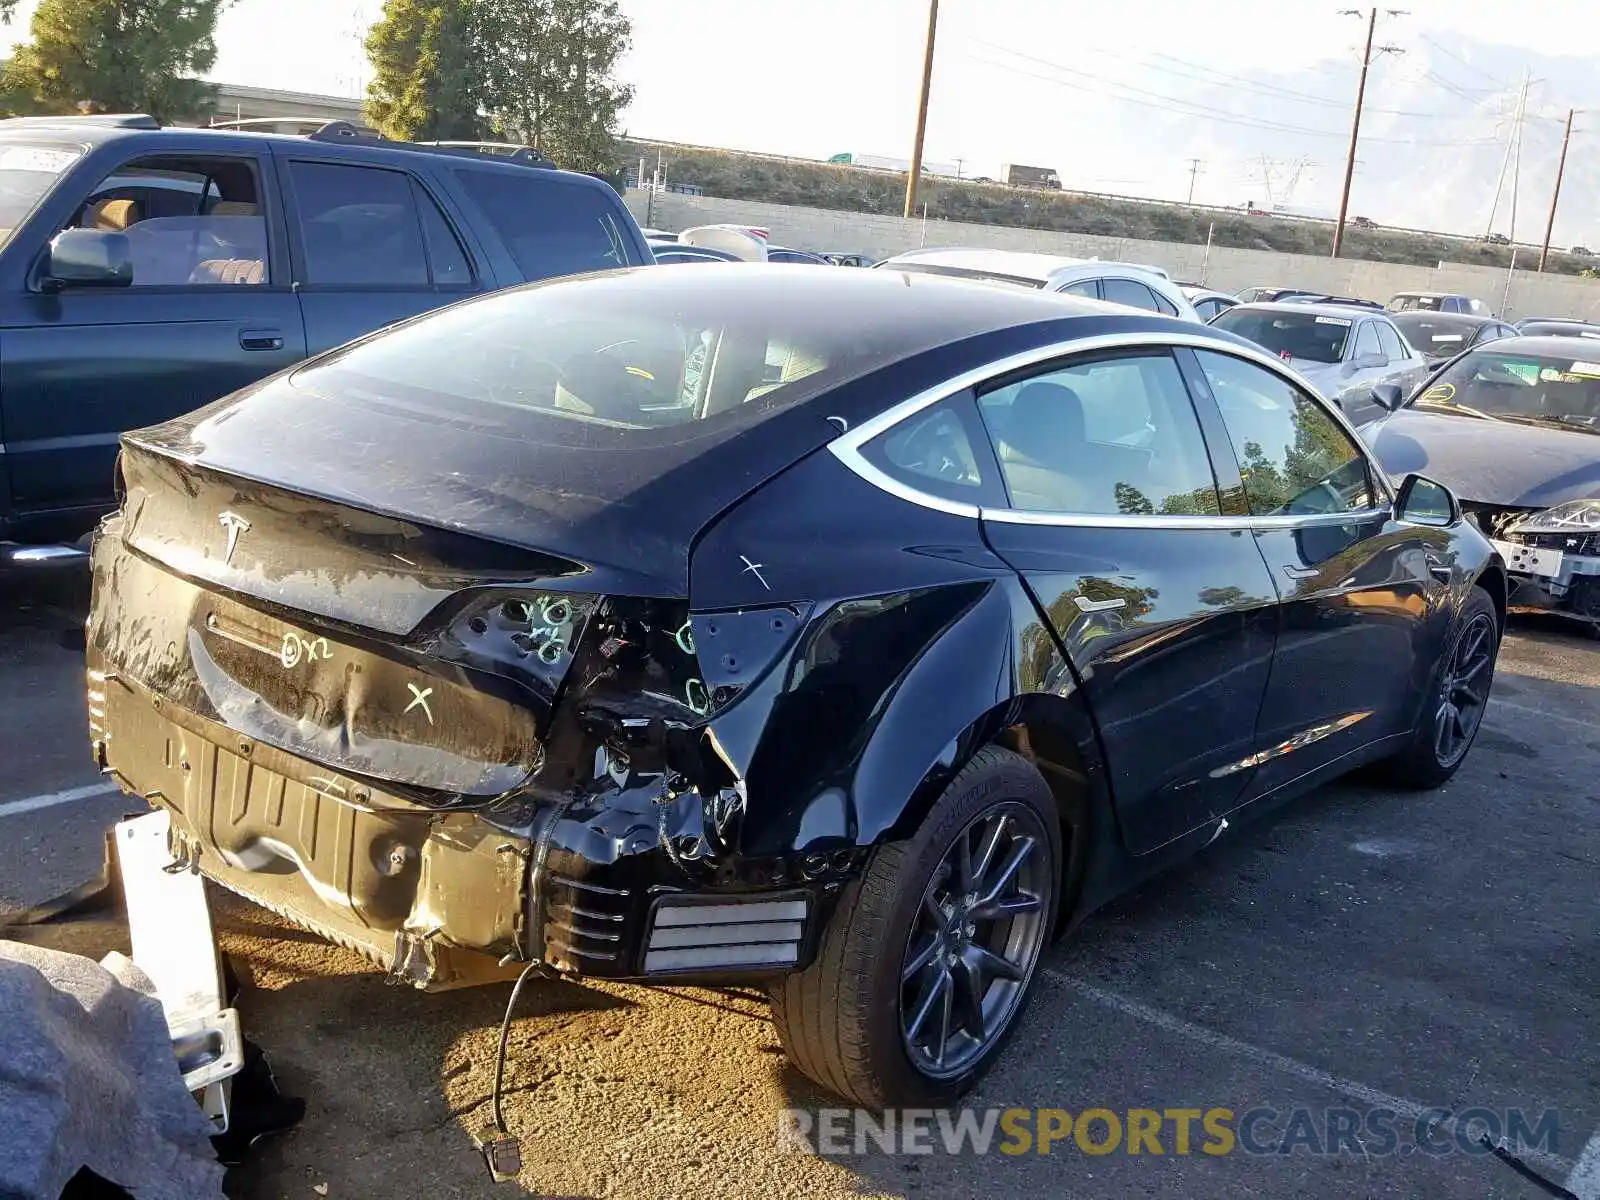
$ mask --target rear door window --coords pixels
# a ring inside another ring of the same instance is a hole
[[[607,202],[604,192],[533,169],[489,170],[467,168],[456,171],[464,189],[506,247],[525,279],[532,280],[629,266],[641,262],[619,222],[616,206]]]
[[[1099,299],[1100,297],[1098,281],[1091,279],[1068,284],[1061,289],[1063,292],[1088,298]]]
[[[1177,365],[1169,354],[1144,352],[1070,364],[985,392],[978,403],[1014,508],[1025,510],[1106,515],[1215,515],[1220,511],[1215,483],[1200,426]]]
[[[421,224],[409,176],[403,172],[373,167],[293,160],[288,167],[297,206],[305,260],[305,283],[312,286],[422,288],[430,285],[430,277]]]

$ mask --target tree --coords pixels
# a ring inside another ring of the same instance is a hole
[[[485,0],[386,0],[381,18],[370,29],[365,46],[374,69],[365,108],[367,119],[385,136],[405,140],[476,140],[488,130],[480,108],[486,73],[485,56],[492,51],[484,30]]]
[[[17,105],[49,113],[69,113],[88,107],[97,111],[146,112],[165,120],[196,118],[208,112],[214,102],[215,87],[196,77],[211,69],[216,59],[215,31],[218,15],[229,0],[41,0],[30,22],[31,40],[19,46],[4,70],[4,89]],[[0,0],[0,15],[8,19],[16,5]]]
[[[631,25],[616,0],[478,0],[483,14],[482,32],[486,63],[483,103],[495,128],[507,137],[535,147],[565,169],[603,173],[617,168],[620,158],[619,117],[633,97],[633,88],[616,80],[614,68],[631,43]]]

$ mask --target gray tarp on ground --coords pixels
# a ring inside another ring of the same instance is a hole
[[[56,1200],[68,1180],[84,1165],[146,1200],[221,1198],[223,1171],[208,1140],[213,1128],[182,1084],[161,1005],[149,980],[130,960],[114,952],[99,964],[85,957],[0,940],[0,1195]]]

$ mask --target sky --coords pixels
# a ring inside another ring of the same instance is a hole
[[[1337,206],[1365,23],[1336,0],[1125,0],[1114,4],[1061,0],[942,0],[926,151],[930,162],[957,163],[966,175],[998,175],[1003,162],[1052,166],[1071,188],[1173,199],[1225,205],[1269,201],[1321,212]],[[1380,9],[1377,44],[1396,50],[1375,58],[1351,207],[1387,224],[1468,230],[1508,221],[1511,192],[1508,153],[1523,70],[1532,75],[1519,171],[1517,237],[1541,235],[1567,106],[1593,109],[1577,119],[1568,178],[1585,182],[1566,198],[1556,242],[1600,239],[1600,72],[1600,23],[1595,0],[1402,0],[1403,15]],[[845,152],[909,158],[928,0],[807,0],[802,4],[729,0],[621,0],[635,33],[620,74],[638,90],[625,127],[636,136],[813,157]],[[219,81],[350,95],[361,94],[369,77],[360,40],[381,0],[234,0],[219,23]],[[26,32],[23,18],[0,36],[12,42]]]

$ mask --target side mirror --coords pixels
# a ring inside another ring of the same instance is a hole
[[[1453,493],[1443,485],[1414,472],[1406,477],[1401,486],[1395,507],[1396,518],[1401,521],[1419,525],[1441,527],[1453,525],[1461,518],[1460,505]]]
[[[68,287],[95,288],[115,288],[131,286],[134,280],[134,270],[129,237],[123,232],[92,229],[67,229],[58,234],[50,243],[44,266],[43,286],[49,291],[58,291]]]
[[[1357,355],[1352,362],[1352,368],[1358,370],[1381,368],[1388,365],[1388,359],[1382,353],[1373,352]]]
[[[1398,384],[1386,382],[1374,385],[1371,390],[1370,395],[1373,402],[1388,412],[1395,412],[1404,402],[1404,392]]]

